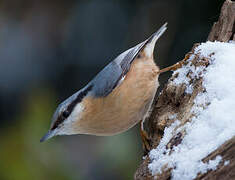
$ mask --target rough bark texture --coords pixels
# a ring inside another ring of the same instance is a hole
[[[149,143],[151,149],[155,148],[159,143],[163,135],[164,129],[174,122],[177,118],[183,126],[186,122],[190,121],[193,115],[191,111],[192,105],[193,107],[193,102],[198,93],[203,91],[202,83],[203,79],[194,79],[190,77],[190,73],[188,76],[191,80],[194,90],[192,94],[186,94],[185,91],[186,86],[184,85],[177,86],[170,82],[177,78],[177,73],[175,76],[171,77],[159,96],[155,98],[153,105],[153,109],[150,116],[145,122],[145,128],[147,131],[150,138]],[[215,158],[217,155],[221,155],[224,160],[230,160],[230,163],[225,167],[222,162],[215,171],[209,171],[205,174],[199,174],[196,179],[221,179],[230,180],[235,179],[235,136],[233,138],[221,146],[207,157],[202,160],[205,162]],[[219,41],[226,42],[229,40],[235,40],[235,2],[229,1],[231,0],[226,0],[222,6],[220,16],[218,21],[213,26],[209,35],[208,40],[213,41]],[[149,171],[148,166],[150,159],[146,155],[146,159],[142,161],[134,176],[136,180],[148,179],[152,179],[156,178],[162,180],[167,180],[171,179],[171,169],[166,169],[164,172],[153,177]],[[184,129],[173,138],[172,138],[166,148],[172,149],[173,146],[180,144],[185,134]],[[193,66],[203,66],[205,71],[209,63],[208,59],[204,58],[200,58],[199,55],[195,55],[194,59],[192,61]],[[186,54],[185,59],[185,63],[187,63],[187,60],[194,51],[195,46],[199,46],[196,43],[195,45],[190,53]],[[172,119],[168,118],[170,114],[177,114],[177,117]]]
[[[234,30],[235,28],[235,23],[234,25],[235,17],[235,2],[229,1],[231,0],[226,0],[222,6],[220,16],[218,22],[215,22],[209,35],[208,38],[209,41],[216,41],[214,40],[225,42],[229,40],[235,40]]]

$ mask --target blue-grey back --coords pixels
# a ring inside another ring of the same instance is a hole
[[[119,84],[121,79],[126,75],[130,68],[131,64],[140,50],[144,45],[145,41],[141,43],[130,49],[126,51],[121,54],[111,62],[99,73],[97,75],[88,85],[92,85],[91,95],[95,96],[96,97],[104,97],[111,93],[114,88]]]

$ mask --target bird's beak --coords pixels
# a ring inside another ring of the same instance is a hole
[[[153,56],[153,53],[155,45],[157,41],[166,30],[167,28],[167,23],[165,23],[160,29],[149,37],[146,42],[143,48],[143,50],[146,56],[150,58]]]
[[[40,142],[43,142],[51,138],[56,135],[56,131],[54,130],[49,130],[40,140]]]

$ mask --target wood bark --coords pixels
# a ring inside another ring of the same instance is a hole
[[[145,128],[148,134],[150,147],[147,151],[157,147],[163,135],[165,127],[167,127],[173,123],[176,119],[176,118],[170,119],[168,118],[170,114],[177,114],[177,119],[180,121],[182,126],[187,122],[189,122],[193,116],[191,110],[194,100],[198,93],[203,92],[203,87],[202,85],[203,79],[194,79],[189,76],[191,80],[190,84],[194,87],[193,94],[186,94],[185,91],[186,85],[175,85],[171,83],[177,76],[177,74],[170,78],[168,82],[163,89],[159,96],[156,96],[152,107],[152,112],[145,122]],[[204,163],[214,158],[218,155],[222,156],[223,160],[229,160],[230,162],[226,167],[221,162],[215,171],[209,171],[204,174],[199,174],[196,179],[211,180],[221,179],[226,180],[235,180],[235,137],[234,137],[203,159]],[[217,41],[226,42],[230,40],[235,40],[235,3],[230,0],[226,0],[221,9],[219,20],[214,24],[208,37],[208,41]],[[135,180],[152,179],[156,178],[162,180],[167,180],[171,179],[171,169],[167,169],[154,177],[151,174],[148,168],[150,161],[148,154],[138,168],[134,176]],[[210,65],[207,58],[202,58],[198,55],[195,55],[191,63],[195,66],[203,66],[205,70]],[[173,146],[180,144],[185,134],[183,130],[171,139],[166,148],[172,149]],[[194,51],[195,47],[199,44],[195,44],[191,51],[185,55],[185,64],[187,60]]]

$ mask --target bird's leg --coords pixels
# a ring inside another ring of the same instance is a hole
[[[150,150],[150,139],[147,132],[144,130],[144,126],[143,122],[144,124],[144,119],[143,119],[140,124],[140,133],[142,140],[142,144],[143,142],[142,147],[143,145],[144,155],[146,155]]]
[[[181,67],[185,64],[186,60],[188,60],[190,56],[190,54],[189,54],[187,55],[186,55],[184,59],[171,66],[161,69],[160,72],[161,73],[169,71],[174,71]]]

